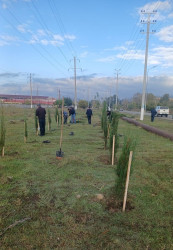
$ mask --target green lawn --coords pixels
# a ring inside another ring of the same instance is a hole
[[[135,138],[137,143],[133,168],[133,173],[130,178],[127,212],[122,213],[122,205],[114,194],[114,189],[116,181],[115,166],[111,166],[109,150],[104,150],[104,142],[100,124],[100,112],[94,110],[92,125],[88,125],[84,110],[77,111],[77,124],[68,124],[64,126],[62,149],[64,156],[61,160],[56,159],[56,153],[59,149],[60,129],[55,123],[53,109],[51,110],[52,116],[52,129],[43,137],[36,136],[34,125],[34,111],[29,109],[5,108],[7,133],[6,138],[5,157],[0,159],[0,180],[1,184],[0,199],[0,226],[1,230],[0,243],[0,249],[124,249],[173,249],[171,225],[172,221],[172,168],[173,142],[148,132],[121,120],[119,121],[120,146],[117,157],[120,155],[125,135]],[[28,121],[28,141],[24,144],[24,119],[27,115]],[[171,128],[172,123],[165,120],[160,123],[162,128]],[[104,194],[104,200],[97,200],[97,194]],[[27,219],[9,228],[14,222]],[[43,143],[43,140],[50,140],[48,144]],[[157,125],[158,119],[152,124]],[[74,132],[73,137],[68,134]]]

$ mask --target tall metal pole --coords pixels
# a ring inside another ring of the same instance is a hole
[[[60,94],[60,90],[59,88],[58,95],[58,99],[59,101],[61,97]]]
[[[90,90],[88,86],[88,108],[90,105]]]
[[[31,99],[31,110],[32,108],[32,76],[30,72],[30,85]]]
[[[153,14],[156,12],[151,13],[147,13],[143,12],[143,14],[147,14],[148,15],[147,22],[147,26],[146,41],[145,58],[144,72],[143,83],[142,101],[141,105],[141,109],[140,120],[143,120],[144,118],[145,102],[146,90],[147,74],[147,70],[148,54],[148,46],[149,42],[150,26],[151,23],[150,18],[151,14]]]
[[[76,57],[74,57],[74,78],[75,92],[75,97],[74,102],[75,106],[75,110],[77,110],[77,96],[76,83]]]
[[[116,75],[116,109],[118,106],[118,87],[119,73],[120,69],[117,70],[116,68],[115,70],[117,74]]]

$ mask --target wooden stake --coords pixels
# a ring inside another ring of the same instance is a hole
[[[63,129],[63,111],[64,101],[64,97],[62,100],[62,112],[61,116],[62,114],[61,118],[62,116],[61,121],[61,130],[60,143],[60,149],[61,151],[62,143]]]
[[[130,171],[132,159],[133,151],[130,151],[129,159],[127,173],[126,182],[124,196],[123,206],[123,210],[122,211],[124,212],[126,207],[127,195],[128,188],[129,182]]]
[[[2,152],[2,157],[4,157],[5,153],[5,147],[3,145]]]
[[[112,165],[114,165],[114,158],[115,144],[115,135],[113,135],[113,139],[112,152]]]
[[[37,136],[38,136],[40,128],[39,123],[39,121],[36,122],[38,122],[37,131]]]
[[[24,137],[24,141],[26,144],[27,140],[27,137],[25,135]]]
[[[110,125],[109,123],[108,125],[108,133],[107,138],[109,138]]]
[[[59,124],[58,123],[58,114],[57,117],[57,128]]]

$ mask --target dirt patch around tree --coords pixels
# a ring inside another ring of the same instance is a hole
[[[111,165],[110,156],[108,155],[102,155],[98,157],[98,160],[106,165]]]
[[[116,197],[110,196],[112,197],[108,197],[105,201],[105,209],[111,213],[114,213],[122,211],[123,205],[123,201],[117,200]],[[135,207],[132,205],[130,200],[127,200],[126,205],[126,211],[128,211],[128,212],[134,209]]]

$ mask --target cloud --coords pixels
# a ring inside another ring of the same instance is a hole
[[[128,50],[126,53],[122,54],[118,54],[117,57],[123,59],[125,58],[127,60],[144,60],[144,51],[138,50]]]
[[[116,55],[112,55],[112,56],[105,57],[103,58],[97,59],[97,62],[112,62],[116,60],[117,56]]]
[[[164,15],[164,13],[170,11],[172,8],[170,1],[154,1],[152,2],[147,4],[142,7],[141,6],[138,10],[139,16],[140,14],[140,19],[146,19],[147,17],[146,15],[142,14],[141,10],[142,11],[145,11],[145,13],[149,13],[148,12],[152,13],[154,11],[158,11],[150,18],[153,18],[157,20],[163,20],[167,18],[167,15]],[[161,13],[162,11],[162,15]]]
[[[13,43],[14,45],[14,42],[19,42],[20,41],[18,37],[14,36],[6,35],[0,35],[0,46],[4,46],[9,45]]]
[[[88,51],[86,51],[80,54],[80,58],[84,58],[87,57],[88,53]]]
[[[61,35],[57,34],[55,34],[54,36],[53,34],[53,38],[56,40],[60,41],[64,41],[64,39]]]
[[[168,18],[173,18],[173,13],[172,13],[168,15]]]
[[[116,46],[112,48],[105,49],[105,51],[114,51],[120,50],[124,50],[128,49],[124,46]]]
[[[166,27],[165,27],[160,30],[157,34],[157,35],[161,41],[169,42],[173,42],[173,25],[171,25]]]
[[[71,36],[68,35],[62,36],[58,34],[53,34],[49,31],[45,31],[41,29],[42,30],[37,30],[36,33],[32,32],[30,32],[31,34],[32,35],[30,40],[29,41],[30,44],[41,44],[46,46],[48,45],[59,46],[63,46],[65,41],[70,39],[71,40],[75,39],[75,36],[71,35]],[[43,38],[44,36],[44,40]]]
[[[173,65],[173,46],[171,47],[161,46],[157,46],[159,47],[155,47],[149,50],[148,61],[148,65],[160,65],[163,67],[172,67]],[[145,55],[145,51],[143,50],[136,50],[130,49],[132,50],[127,50],[126,52],[120,53],[102,58],[101,58],[96,61],[105,63],[112,62],[116,61],[118,58],[126,61],[137,60],[142,62],[140,63],[144,63]]]
[[[38,35],[42,36],[46,36],[46,32],[42,29],[40,29],[37,31]]]
[[[134,41],[126,41],[125,44],[129,46],[129,45],[133,45],[134,43]]]
[[[27,25],[26,24],[22,24],[17,26],[18,31],[20,31],[22,33],[26,33],[27,31],[26,27],[27,29]]]
[[[0,73],[0,78],[4,78],[2,79],[6,78],[4,79],[8,78],[12,78],[21,76],[21,75],[20,71],[19,73],[11,73],[8,72],[4,73]]]
[[[8,8],[7,7],[7,6],[4,2],[2,5],[3,10],[4,9]]]
[[[77,99],[88,99],[88,88],[90,91],[90,98],[92,99],[94,95],[98,92],[100,97],[105,97],[109,95],[114,95],[116,92],[115,77],[98,77],[96,73],[90,75],[78,76],[77,79]],[[64,78],[53,79],[51,78],[42,78],[34,77],[33,80],[33,95],[36,91],[38,86],[39,95],[43,95],[48,96],[57,97],[57,85],[60,89],[61,93],[64,97],[69,97],[74,98],[74,79]],[[127,98],[131,98],[136,92],[142,93],[143,80],[143,76],[129,77],[120,76],[118,90],[120,99]],[[149,76],[147,88],[148,92],[152,93],[157,96],[161,96],[166,93],[172,93],[173,81],[173,76],[168,76],[161,75],[159,76]],[[30,88],[29,84],[19,84],[17,78],[22,73],[16,73],[16,76],[12,74],[0,74],[0,78],[6,78],[6,83],[0,84],[1,90],[1,94],[15,94],[13,93],[30,95]],[[12,84],[11,79],[13,78],[14,82]],[[10,76],[10,79],[7,77]]]
[[[70,40],[71,40],[71,41],[76,39],[76,36],[74,35],[68,35],[68,34],[64,36],[65,39]]]

